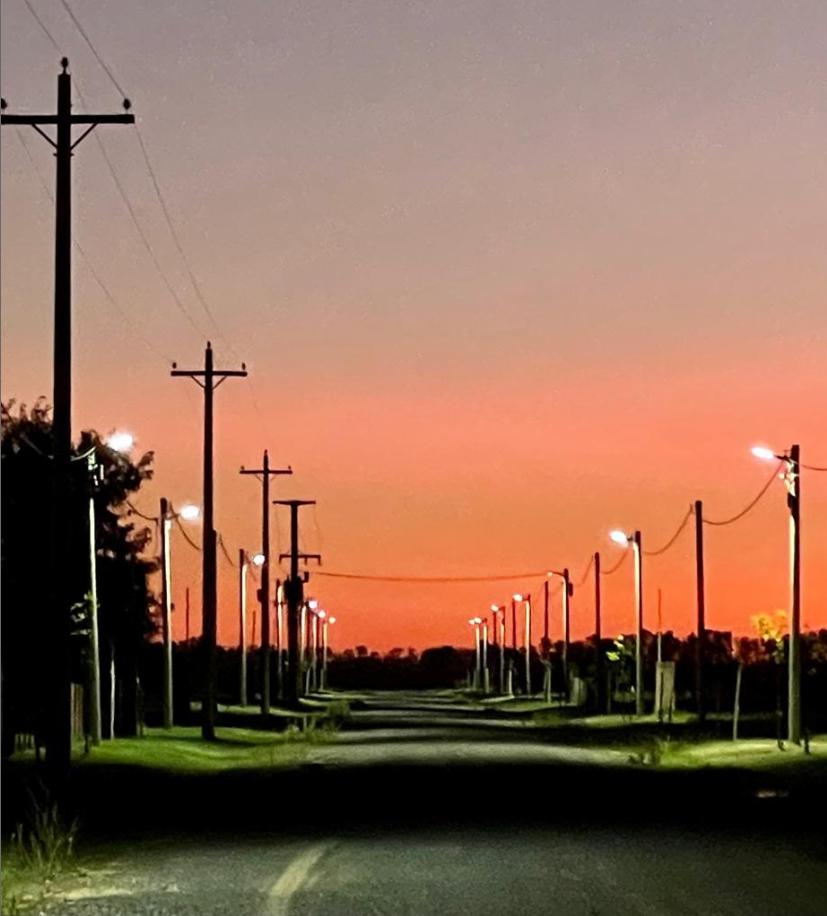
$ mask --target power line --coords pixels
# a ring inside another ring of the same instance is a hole
[[[226,560],[232,568],[236,568],[237,566],[236,562],[232,558],[229,553],[223,539],[223,537],[219,532],[217,540],[219,545]]]
[[[25,5],[38,25],[47,37],[55,50],[61,55],[62,50],[53,36],[39,16],[30,1],[31,0],[24,0]]]
[[[815,466],[811,465],[801,464],[800,467],[807,470],[811,471],[820,472],[827,472],[827,467]]]
[[[735,515],[729,518],[722,520],[712,520],[705,517],[702,523],[713,526],[723,526],[731,524],[739,520],[754,508],[762,498],[776,479],[780,470],[784,462],[780,462],[775,468],[769,479],[756,496],[745,508]]]
[[[499,574],[476,576],[408,576],[376,575],[341,572],[317,571],[313,575],[334,578],[356,580],[392,582],[415,584],[502,581],[543,577],[547,575],[546,571],[537,571],[521,573]]]
[[[93,54],[100,65],[122,97],[126,98],[126,94],[114,76],[112,72],[96,49],[88,35],[66,1],[67,0],[60,0],[61,4],[71,19]]]
[[[693,514],[693,508],[690,507],[673,536],[667,542],[664,546],[656,550],[643,550],[642,553],[647,556],[657,556],[664,553],[670,549],[683,531]]]
[[[576,584],[575,588],[579,588],[583,586],[587,580],[590,572],[594,563],[594,555],[591,555],[584,571],[581,577]]]
[[[90,274],[101,290],[109,303],[120,315],[129,326],[134,336],[157,357],[167,363],[171,361],[169,357],[163,354],[144,334],[128,313],[118,302],[97,271],[88,255],[77,239],[73,237],[73,242],[78,252],[81,256]],[[19,128],[17,128],[15,133],[24,151],[33,171],[45,194],[50,203],[54,204],[54,195],[40,172],[33,155]]]
[[[150,516],[145,514],[136,507],[131,501],[127,499],[125,501],[130,511],[130,513],[138,516],[147,521],[157,523],[160,519],[156,516]]]
[[[183,525],[181,523],[180,519],[176,513],[174,516],[174,520],[180,532],[183,536],[186,542],[194,549],[199,552],[203,549],[195,542],[191,539]]]
[[[608,569],[601,569],[601,576],[607,576],[612,574],[619,570],[627,558],[630,551],[628,550],[624,550],[616,564]]]

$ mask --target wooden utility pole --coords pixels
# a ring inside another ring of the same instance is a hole
[[[185,634],[186,642],[189,642],[190,636],[190,588],[187,586],[185,590]]]
[[[801,744],[802,711],[801,694],[801,594],[800,558],[801,554],[800,533],[800,488],[801,484],[800,471],[800,445],[793,444],[786,462],[785,483],[787,487],[790,516],[790,568],[791,606],[788,671],[788,740],[795,744]]]
[[[270,509],[270,477],[278,475],[292,475],[292,468],[270,469],[268,452],[265,448],[263,454],[262,467],[258,469],[240,468],[241,475],[254,475],[262,482],[262,552],[264,560],[261,570],[261,587],[259,593],[261,616],[261,645],[260,649],[261,665],[261,712],[264,717],[270,716],[270,646],[271,642],[270,629],[270,603],[269,599],[270,563],[270,531],[269,527]]]
[[[635,697],[636,716],[641,717],[644,713],[644,668],[643,645],[643,594],[642,571],[642,540],[640,530],[635,530],[632,541],[635,558],[635,592],[636,614]]]
[[[303,690],[302,681],[299,623],[300,610],[303,605],[303,587],[305,579],[299,575],[299,561],[312,559],[321,562],[320,554],[302,554],[299,549],[299,536],[298,511],[300,506],[315,505],[315,500],[275,500],[273,504],[290,506],[290,527],[291,547],[289,553],[279,554],[279,560],[290,559],[290,574],[283,586],[287,603],[288,655],[288,676],[285,682],[284,698],[286,703],[293,708],[297,707]]]
[[[70,643],[72,591],[71,558],[72,544],[82,530],[83,522],[72,518],[70,459],[72,446],[71,396],[72,392],[71,351],[71,169],[72,151],[98,124],[133,124],[135,115],[127,113],[131,105],[126,98],[123,103],[125,114],[72,114],[71,83],[68,58],[62,58],[57,90],[57,113],[52,115],[28,115],[2,114],[2,124],[31,126],[55,148],[56,164],[55,213],[55,244],[53,421],[54,461],[51,531],[52,588],[51,617],[44,629],[47,640],[47,708],[44,734],[47,763],[54,777],[61,782],[68,773],[71,757],[71,698]],[[75,141],[72,137],[72,127],[81,124],[87,128]],[[53,140],[41,127],[55,125],[57,136]],[[4,99],[0,104],[3,111],[7,107]]]
[[[202,602],[202,615],[203,621],[202,642],[206,658],[206,682],[202,700],[202,737],[209,740],[215,739],[215,725],[217,698],[217,659],[216,655],[217,639],[217,579],[216,556],[217,537],[214,524],[213,437],[213,405],[215,389],[229,377],[247,377],[245,364],[240,370],[216,370],[213,366],[213,351],[208,340],[205,352],[204,370],[179,370],[174,362],[171,377],[189,377],[204,390],[203,500]]]
[[[547,576],[544,582],[544,656],[548,655],[549,632],[549,594],[550,590],[549,585],[549,577]]]
[[[604,677],[604,663],[602,647],[601,592],[601,560],[599,551],[594,553],[595,599],[595,626],[597,690],[596,691],[598,712],[603,713],[605,705],[604,694],[605,690]]]
[[[564,693],[568,700],[570,692],[569,685],[569,674],[568,659],[570,647],[570,601],[573,591],[573,587],[570,581],[570,574],[568,568],[564,568],[562,574],[563,581],[562,585],[563,611],[563,651],[562,664],[564,683]]]
[[[694,505],[695,525],[696,557],[696,584],[697,606],[695,680],[696,710],[700,721],[705,720],[704,685],[705,652],[706,644],[705,606],[704,540],[703,535],[703,505],[701,500],[696,500]]]
[[[246,633],[246,592],[247,554],[243,548],[239,548],[239,643],[240,665],[239,702],[242,707],[247,707],[247,656]]]
[[[172,623],[171,617],[172,603],[170,549],[170,530],[172,518],[167,498],[161,498],[159,523],[160,529],[161,562],[162,580],[162,622],[163,644],[163,728],[168,729],[173,727],[173,692]]]

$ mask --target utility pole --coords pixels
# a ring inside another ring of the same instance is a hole
[[[247,377],[245,364],[240,370],[216,370],[213,366],[213,350],[208,340],[205,352],[204,370],[179,370],[174,362],[171,377],[189,377],[204,390],[203,498],[202,604],[203,631],[202,641],[206,657],[206,683],[202,701],[202,737],[207,740],[214,740],[217,697],[217,659],[216,655],[217,635],[217,577],[216,554],[217,537],[214,525],[213,474],[213,405],[215,389],[229,377]]]
[[[548,655],[549,632],[550,634],[549,623],[549,595],[550,591],[549,584],[549,577],[547,576],[544,582],[544,640],[545,654]]]
[[[512,595],[511,604],[512,632],[512,648],[515,653],[517,649],[517,620],[516,599]]]
[[[279,560],[290,559],[290,574],[283,586],[287,603],[288,647],[288,677],[285,684],[285,700],[288,705],[294,708],[298,707],[302,689],[302,674],[300,661],[299,630],[299,615],[303,602],[303,591],[304,579],[299,575],[299,560],[315,560],[320,563],[321,559],[319,554],[302,554],[299,549],[299,536],[298,511],[300,506],[315,505],[315,500],[275,500],[273,504],[290,506],[291,547],[289,553],[279,554]]]
[[[95,454],[93,449],[87,458],[88,481],[90,489],[88,505],[89,548],[90,556],[90,597],[89,620],[90,633],[89,644],[89,696],[87,704],[89,715],[89,731],[93,745],[99,745],[102,739],[101,708],[101,687],[97,579],[96,520],[95,493],[101,479],[101,469],[97,463]]]
[[[787,500],[790,513],[790,560],[791,612],[789,642],[788,683],[788,741],[795,744],[801,744],[802,709],[801,700],[801,647],[800,630],[801,626],[800,565],[801,550],[800,539],[800,507],[801,501],[800,448],[799,444],[793,444],[786,462],[786,471],[784,478],[788,495]]]
[[[570,646],[570,601],[573,590],[570,580],[569,568],[564,568],[562,574],[563,581],[562,585],[563,613],[563,655],[562,662],[564,685],[564,693],[568,701],[570,691],[569,684],[569,677],[568,658]]]
[[[190,590],[188,585],[185,590],[185,633],[186,641],[188,644],[190,637]]]
[[[247,707],[247,656],[246,633],[246,594],[247,554],[243,548],[239,548],[239,642],[240,664],[240,679],[239,688],[240,706]]]
[[[261,665],[261,714],[268,718],[270,710],[270,602],[269,598],[270,554],[270,530],[269,526],[270,512],[270,477],[280,475],[292,475],[292,468],[270,469],[268,450],[263,451],[262,467],[258,469],[246,469],[243,465],[239,472],[243,475],[254,475],[262,482],[262,551],[264,562],[261,568],[261,587],[259,592],[261,615],[261,645],[260,649]]]
[[[44,629],[48,640],[46,670],[49,678],[45,734],[46,757],[50,770],[61,783],[68,773],[71,759],[71,697],[70,644],[72,595],[70,566],[73,540],[78,534],[78,525],[72,518],[70,459],[72,448],[71,397],[72,393],[71,306],[71,152],[98,124],[133,124],[135,115],[129,114],[130,101],[123,99],[124,114],[72,114],[71,89],[68,58],[61,58],[62,73],[58,75],[56,115],[29,115],[1,114],[2,124],[31,126],[53,146],[56,158],[55,219],[54,347],[53,408],[54,463],[51,530],[52,592],[51,618]],[[87,128],[75,141],[72,137],[73,125],[83,125]],[[41,127],[55,124],[57,137],[53,140]],[[5,111],[6,101],[2,100],[0,107]]]
[[[636,615],[635,696],[636,716],[641,717],[644,713],[644,675],[643,652],[643,595],[642,572],[642,554],[641,531],[635,530],[632,541],[635,558],[635,593]]]
[[[604,671],[602,643],[601,598],[601,584],[600,580],[601,572],[601,560],[599,551],[594,553],[595,594],[595,626],[596,656],[597,698],[598,712],[604,712],[604,692],[605,688],[603,671]]]
[[[160,501],[160,515],[159,519],[162,584],[162,624],[163,646],[163,727],[169,730],[173,725],[173,687],[172,626],[171,616],[172,604],[170,549],[170,529],[172,517],[167,499],[162,497]]]
[[[704,685],[705,650],[706,644],[705,609],[704,542],[703,537],[703,505],[701,500],[696,500],[694,505],[695,525],[696,557],[696,581],[697,609],[695,677],[696,710],[700,721],[705,720]]]
[[[277,578],[275,582],[276,600],[276,637],[277,659],[277,690],[279,699],[283,699],[284,689],[284,665],[283,652],[284,648],[283,631],[284,592],[282,582]]]
[[[531,697],[531,660],[530,656],[531,648],[531,594],[525,595],[525,621],[524,625],[525,633],[525,670],[526,696]]]

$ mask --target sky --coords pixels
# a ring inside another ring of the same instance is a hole
[[[102,126],[75,150],[74,235],[87,257],[74,259],[74,429],[129,429],[155,457],[155,477],[136,500],[152,516],[162,495],[178,506],[201,495],[201,392],[190,380],[169,378],[170,362],[196,369],[211,338],[220,369],[246,362],[250,380],[228,380],[216,395],[216,524],[231,555],[260,548],[260,487],[238,467],[259,465],[263,449],[295,475],[274,479],[274,497],[317,499],[301,516],[303,550],[323,553],[321,572],[411,576],[484,576],[570,568],[577,583],[596,549],[608,569],[619,557],[608,530],[640,528],[646,550],[665,545],[696,498],[713,520],[736,514],[758,493],[772,469],[748,452],[757,441],[781,450],[800,442],[803,462],[827,467],[827,210],[826,5],[820,0],[417,2],[71,0],[70,6],[133,106],[138,127]],[[2,129],[2,394],[25,402],[52,391],[52,150],[33,130]],[[378,649],[471,643],[469,619],[518,590],[539,596],[543,576],[479,583],[406,584],[325,578],[313,572],[308,589],[336,619],[330,644]],[[778,480],[744,520],[706,531],[707,626],[752,633],[751,616],[788,608],[788,533],[784,486]],[[2,89],[11,113],[54,111],[59,53],[21,0],[2,4]],[[645,624],[654,630],[660,589],[664,629],[691,632],[695,613],[694,544],[691,523],[667,553],[644,559]],[[827,474],[805,471],[802,480],[803,623],[827,628]],[[119,112],[122,98],[57,0],[30,0],[69,65],[89,111]],[[175,638],[184,636],[184,589],[191,588],[193,634],[200,629],[200,557],[175,531],[172,546]],[[603,578],[604,632],[633,631],[632,563]],[[219,554],[220,640],[238,641],[237,573]],[[215,322],[199,300],[166,223],[138,143],[141,138],[183,249]],[[572,598],[572,631],[576,639],[593,631],[593,579],[588,577]],[[153,265],[103,158],[99,138],[167,281]],[[287,550],[287,517],[273,510],[273,552]],[[560,635],[560,598],[553,597],[552,638]]]

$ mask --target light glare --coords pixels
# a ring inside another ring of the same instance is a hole
[[[106,440],[107,446],[113,450],[122,453],[127,452],[134,446],[134,438],[131,433],[124,431],[115,431]]]
[[[765,446],[753,446],[750,452],[756,457],[762,460],[772,460],[776,457],[773,451],[769,448]]]
[[[610,537],[612,541],[619,545],[624,547],[628,546],[629,539],[625,532],[617,529],[610,532]]]
[[[199,507],[193,504],[185,504],[178,513],[181,518],[187,521],[192,521],[198,519],[200,516],[200,511]]]
[[[252,558],[252,562],[254,566],[260,567],[264,565],[265,559],[264,555],[261,553],[256,553]]]

